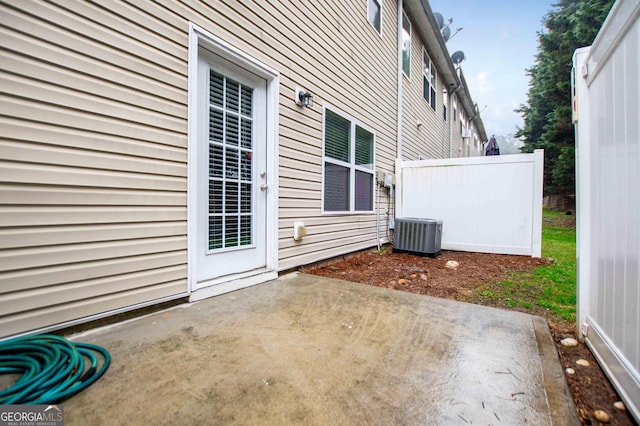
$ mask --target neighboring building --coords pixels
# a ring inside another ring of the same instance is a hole
[[[402,49],[403,59],[402,78],[398,80],[402,86],[402,102],[400,108],[402,127],[397,157],[407,160],[478,156],[482,155],[482,142],[488,140],[477,107],[473,103],[461,69],[454,67],[431,11],[426,1],[405,1],[402,16],[402,33],[405,40],[410,39],[410,55],[407,59],[407,49]]]
[[[305,2],[177,1],[145,2],[13,1],[0,2],[1,39],[0,236],[0,337],[61,326],[179,298],[199,299],[276,278],[278,272],[386,242],[386,211],[391,193],[378,184],[379,172],[393,173],[395,160],[480,155],[486,134],[461,72],[454,68],[427,1],[378,0]],[[313,106],[299,106],[296,96],[299,91],[313,95]],[[294,240],[294,228],[306,234]]]

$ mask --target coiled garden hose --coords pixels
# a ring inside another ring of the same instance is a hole
[[[16,338],[0,342],[0,375],[17,374],[22,376],[7,389],[0,390],[0,404],[52,404],[59,403],[85,389],[99,379],[107,370],[111,360],[109,352],[105,349],[93,344],[72,342],[62,337],[54,335],[37,335]],[[100,366],[98,354],[102,355],[102,365]]]

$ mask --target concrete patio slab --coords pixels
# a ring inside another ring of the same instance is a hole
[[[85,391],[64,403],[66,424],[385,424],[422,425],[463,424],[579,424],[559,362],[543,319],[524,314],[295,273],[272,282],[71,336],[71,339],[102,345],[112,353],[112,366],[103,378]]]

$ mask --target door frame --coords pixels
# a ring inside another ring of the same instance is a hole
[[[188,93],[188,131],[187,186],[187,240],[188,284],[190,295],[190,302],[232,291],[277,278],[278,259],[277,242],[278,216],[278,142],[279,100],[279,73],[261,62],[194,24],[189,22]],[[197,165],[196,157],[198,140],[198,64],[200,47],[205,49],[265,79],[266,83],[266,183],[268,187],[266,206],[266,234],[265,243],[266,267],[257,271],[250,271],[207,281],[206,286],[198,285],[196,272],[198,267],[196,242],[197,222],[196,217],[197,195],[196,187]]]

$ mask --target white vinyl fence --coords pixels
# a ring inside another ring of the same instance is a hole
[[[532,154],[525,154],[438,160],[396,161],[396,204],[397,218],[425,218],[443,220],[442,249],[452,250],[524,255],[541,257],[542,194],[543,178],[543,150],[538,150]]]
[[[581,334],[616,388],[636,420],[640,422],[640,133],[640,0],[617,0],[591,48],[585,48],[575,51],[572,77],[574,88],[574,122],[576,131],[577,173],[578,265],[578,326]]]

